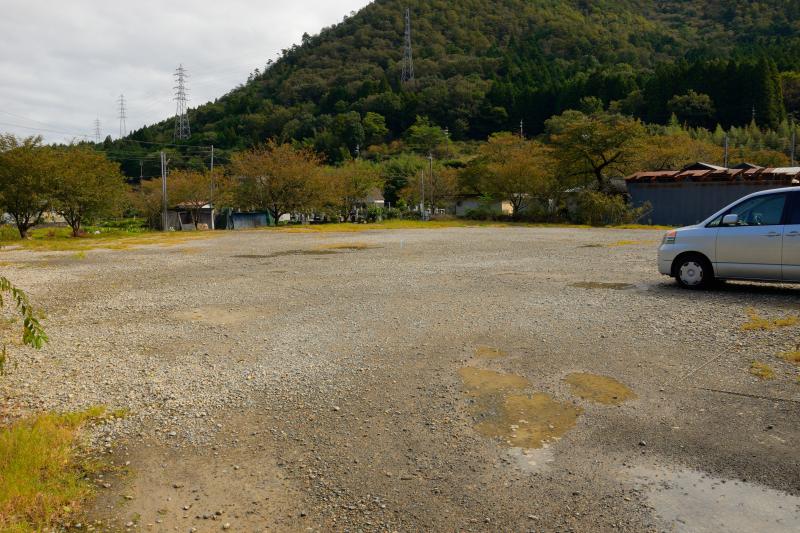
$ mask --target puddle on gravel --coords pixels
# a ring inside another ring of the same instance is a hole
[[[466,367],[459,370],[460,375],[471,396],[475,397],[487,395],[504,391],[515,390],[523,390],[531,385],[529,381],[523,377],[511,374],[505,374],[489,370],[471,367]]]
[[[488,416],[475,425],[475,429],[481,434],[487,437],[500,439],[509,446],[521,448],[540,448],[548,442],[558,439],[575,426],[582,409],[571,404],[559,402],[543,392],[530,395],[512,395],[501,398],[499,402],[478,402],[478,406],[490,406]]]
[[[572,394],[586,400],[607,405],[618,405],[628,400],[637,398],[635,393],[625,385],[612,378],[605,376],[586,373],[571,373],[564,380],[570,387]]]
[[[753,483],[714,477],[702,472],[686,469],[680,471],[639,466],[629,472],[634,482],[645,487],[648,502],[660,518],[671,525],[670,531],[693,533],[733,532],[742,533],[786,533],[798,531],[800,522],[800,497],[795,496]]]
[[[511,448],[507,451],[506,462],[523,471],[530,472],[542,472],[549,468],[555,461],[554,450],[545,443],[541,448],[535,449],[515,448]]]
[[[595,289],[618,290],[623,290],[628,289],[633,287],[633,284],[619,283],[595,282],[591,281],[589,282],[580,282],[574,283],[570,285],[572,287],[586,289]]]
[[[569,403],[558,402],[544,392],[527,395],[521,392],[532,385],[526,378],[520,376],[471,367],[461,368],[459,373],[470,396],[475,398],[472,408],[472,413],[478,420],[474,427],[477,432],[484,436],[501,440],[505,444],[512,447],[530,449],[541,448],[548,442],[558,439],[575,426],[582,409]]]
[[[340,243],[336,244],[331,244],[323,245],[318,248],[320,250],[330,250],[353,251],[361,251],[365,250],[381,248],[380,246],[363,243]]]
[[[487,346],[478,346],[475,351],[475,356],[479,358],[486,359],[493,359],[506,357],[508,354],[498,348]]]

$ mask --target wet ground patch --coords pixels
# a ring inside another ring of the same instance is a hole
[[[506,357],[508,354],[498,348],[489,346],[478,346],[475,351],[475,356],[482,359],[494,359]]]
[[[647,500],[661,519],[672,526],[670,531],[700,533],[722,532],[759,533],[765,532],[780,533],[796,532],[800,517],[800,497],[744,481],[720,479],[699,471],[646,467],[635,467],[630,473],[636,483],[645,487]]]
[[[589,289],[619,290],[625,290],[633,287],[633,284],[621,283],[599,282],[589,281],[584,282],[579,282],[569,285],[574,288]]]
[[[506,374],[484,369],[472,367],[465,367],[458,371],[470,395],[477,397],[510,390],[523,390],[531,386],[531,383],[524,377],[512,374]]]
[[[625,385],[615,379],[605,376],[586,373],[571,373],[564,380],[569,386],[573,395],[585,400],[606,405],[617,405],[637,397],[635,393]]]
[[[520,376],[471,367],[462,368],[459,372],[470,397],[475,398],[471,410],[477,421],[474,427],[477,432],[484,436],[495,439],[511,447],[531,449],[541,448],[548,442],[558,439],[575,426],[582,409],[569,403],[560,402],[543,393],[525,394],[524,390],[532,386],[528,379]]]
[[[365,243],[336,243],[334,244],[328,244],[320,246],[318,250],[360,251],[381,248],[380,246],[372,245]]]
[[[554,400],[550,395],[543,393],[537,393],[530,395],[520,394],[501,397],[496,403],[489,399],[483,404],[491,407],[489,415],[475,425],[476,431],[487,437],[499,439],[509,446],[520,448],[540,448],[545,444],[561,437],[576,425],[578,417],[583,411],[580,407]]]

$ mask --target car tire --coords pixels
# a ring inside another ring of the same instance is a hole
[[[688,254],[681,257],[675,262],[674,269],[674,276],[678,284],[683,288],[695,290],[707,289],[713,285],[715,280],[712,265],[705,257],[699,254]]]

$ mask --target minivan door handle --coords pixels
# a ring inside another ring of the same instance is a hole
[[[798,231],[792,231],[788,233],[787,232],[786,236],[795,237],[800,236],[800,232]]]
[[[764,235],[764,236],[771,237],[776,237],[781,236],[781,234],[777,232],[771,232],[769,233]]]

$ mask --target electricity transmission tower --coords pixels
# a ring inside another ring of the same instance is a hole
[[[402,67],[401,80],[402,84],[406,84],[413,85],[415,82],[415,78],[413,62],[412,37],[411,32],[411,11],[408,7],[405,12],[405,25],[404,48],[404,54]]]
[[[124,95],[122,93],[117,101],[119,108],[118,117],[120,122],[119,125],[119,134],[120,138],[124,137],[127,133],[126,126],[126,117],[127,119],[126,111]]]
[[[188,101],[186,85],[186,80],[188,77],[186,70],[181,64],[176,70],[174,76],[176,80],[177,84],[174,88],[176,92],[174,98],[177,103],[176,110],[174,140],[188,140],[190,136],[190,129],[187,111],[188,107],[187,103]]]
[[[98,116],[94,122],[94,134],[96,143],[100,143],[102,134],[101,133],[101,124]]]

